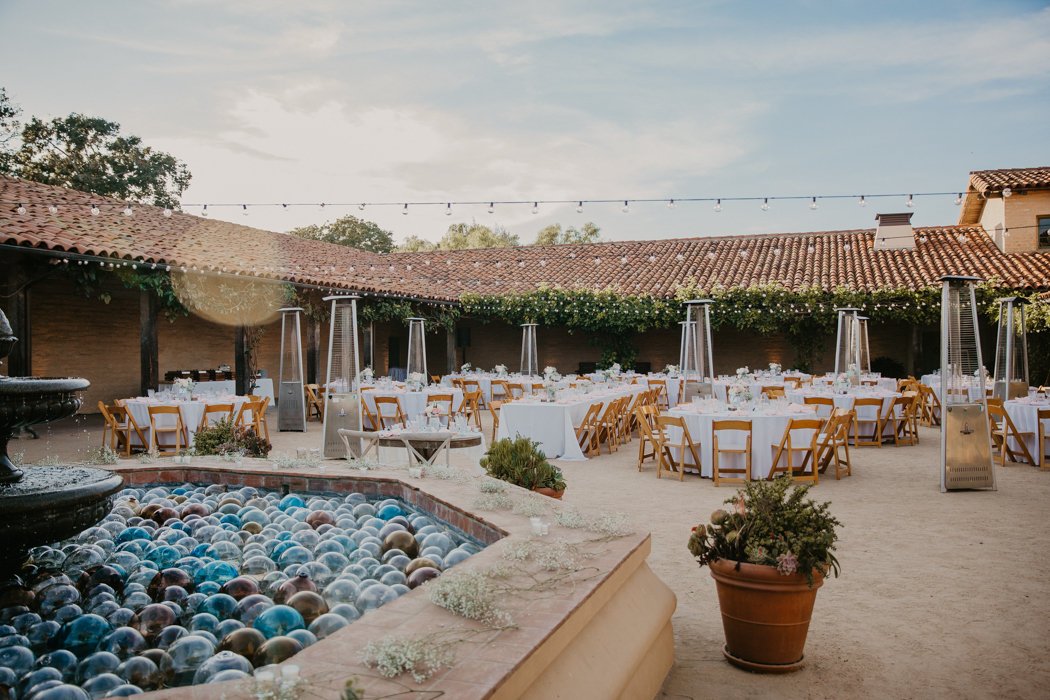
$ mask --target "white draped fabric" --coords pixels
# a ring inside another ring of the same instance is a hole
[[[246,397],[229,394],[217,394],[193,400],[162,400],[151,397],[137,397],[125,400],[124,404],[134,419],[148,443],[152,443],[152,434],[148,406],[177,406],[188,435],[188,444],[183,447],[193,446],[193,439],[205,410],[205,405],[233,403],[235,418],[242,404],[246,401]],[[174,415],[156,415],[155,420],[159,427],[174,427],[176,423]],[[138,437],[132,432],[132,445],[140,445]],[[221,416],[217,414],[211,416],[210,422],[215,423]],[[167,441],[168,437],[160,438]]]

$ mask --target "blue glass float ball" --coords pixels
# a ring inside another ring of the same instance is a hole
[[[397,598],[397,593],[388,586],[380,582],[361,591],[356,602],[356,607],[362,612],[375,609]]]
[[[213,561],[208,563],[197,572],[194,576],[194,581],[197,585],[199,590],[202,583],[209,582],[217,584],[220,587],[228,581],[234,578],[238,575],[238,571],[233,565],[228,562],[222,561]]]
[[[93,651],[110,630],[110,626],[107,620],[100,616],[89,613],[64,624],[57,640],[61,647],[68,649],[78,656],[85,656]],[[0,665],[5,665],[1,660]]]
[[[280,636],[285,636],[290,631],[305,628],[305,623],[299,612],[287,605],[276,605],[260,613],[252,625],[261,632],[268,640]]]
[[[348,625],[349,621],[341,615],[329,612],[318,617],[310,624],[309,631],[319,640],[323,639],[338,630]]]
[[[78,682],[82,685],[88,680],[97,676],[108,673],[114,673],[121,663],[119,658],[109,652],[96,652],[85,657],[78,665],[76,671],[76,677]]]
[[[299,630],[294,630],[288,633],[288,637],[297,641],[305,648],[310,646],[318,641],[318,638],[311,632],[306,629],[301,629]]]
[[[205,661],[198,667],[193,679],[193,684],[196,685],[210,682],[215,675],[221,672],[231,670],[241,671],[246,675],[252,673],[252,665],[246,658],[232,651],[221,651]]]
[[[231,617],[239,602],[229,594],[219,593],[211,596],[198,607],[198,613],[208,613],[215,616],[219,620],[223,620]]]

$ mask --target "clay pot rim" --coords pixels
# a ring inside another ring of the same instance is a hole
[[[795,586],[800,584],[808,588],[811,587],[805,573],[782,574],[772,565],[756,564],[725,559],[719,559],[708,564],[712,578],[728,578],[738,583],[747,582],[759,583],[766,586],[771,585]],[[823,585],[826,576],[818,569],[814,569],[812,589],[817,589]]]
[[[537,487],[533,489],[533,491],[540,494],[557,499],[561,499],[566,489],[556,490],[552,489],[548,487]]]

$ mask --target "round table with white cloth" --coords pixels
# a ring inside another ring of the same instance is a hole
[[[766,478],[771,470],[774,456],[789,422],[793,419],[811,419],[817,417],[812,408],[795,404],[773,405],[732,411],[714,402],[699,402],[671,409],[667,415],[684,417],[691,438],[701,459],[700,473],[705,477],[712,477],[713,456],[712,423],[718,420],[746,420],[752,423],[752,439],[751,450],[753,479]],[[745,444],[745,434],[738,431],[726,431],[719,434],[719,444],[722,449],[742,449]],[[732,454],[721,454],[719,460],[725,468],[744,468],[744,455]],[[793,431],[792,439],[795,446],[808,445],[813,431]],[[680,440],[680,430],[672,427],[667,430],[669,440],[676,442]],[[685,451],[685,464],[693,464],[692,456]],[[781,466],[786,465],[786,457],[781,457]]]
[[[795,379],[798,375],[772,375],[765,377],[756,377],[750,376],[744,382],[749,386],[753,398],[758,399],[762,392],[762,388],[766,386],[784,386],[786,379]],[[714,398],[723,402],[728,402],[728,388],[741,383],[735,378],[722,376],[714,380],[712,385]]]
[[[397,397],[403,413],[407,421],[422,420],[425,408],[433,395],[452,394],[452,411],[460,411],[463,401],[463,393],[461,389],[453,387],[437,386],[430,386],[421,391],[410,391],[406,388],[386,387],[378,387],[361,393],[362,397],[370,411],[375,415],[376,411],[375,397]]]
[[[189,400],[160,399],[156,397],[137,397],[124,400],[124,405],[136,422],[148,444],[152,444],[152,432],[149,413],[149,406],[177,406],[188,435],[188,444],[182,447],[192,446],[194,436],[198,428],[207,405],[212,404],[234,404],[233,414],[235,418],[241,406],[248,398],[244,396],[215,394],[204,398]],[[156,415],[155,420],[160,428],[174,427],[176,423],[173,415]],[[213,414],[208,421],[213,424],[224,416]],[[140,444],[137,436],[132,430],[132,445]]]
[[[1039,427],[1037,421],[1038,410],[1050,410],[1050,398],[1029,398],[1015,399],[1004,402],[1004,408],[1017,429],[1021,433],[1032,433],[1023,437],[1029,452],[1038,463],[1041,457],[1038,453],[1038,435]],[[1043,420],[1043,428],[1050,436],[1050,420]]]
[[[569,460],[586,460],[585,456],[576,438],[575,428],[579,426],[591,405],[600,402],[604,411],[609,402],[627,395],[635,395],[645,389],[639,385],[621,385],[614,388],[598,389],[586,393],[566,391],[564,397],[552,402],[541,401],[539,397],[521,399],[503,404],[500,410],[500,422],[496,439],[512,438],[520,436],[535,440],[547,457]]]
[[[884,419],[888,418],[895,399],[903,394],[892,391],[887,391],[871,387],[856,387],[845,390],[845,393],[817,388],[811,388],[786,391],[787,399],[796,404],[805,404],[805,397],[823,397],[832,399],[836,408],[848,411],[854,409],[855,400],[861,398],[876,398],[882,400],[882,410],[878,417]],[[860,425],[860,432],[869,434],[874,431],[872,425],[876,419],[875,407],[863,405],[857,409],[857,421]],[[883,430],[883,436],[893,437],[894,425],[887,421]],[[829,417],[822,412],[818,410],[822,417]]]
[[[979,401],[987,396],[987,392],[993,388],[992,382],[988,381],[983,387],[972,379],[967,378],[964,383],[968,396],[971,401]],[[944,398],[941,391],[941,383],[939,375],[924,375],[923,379],[928,381],[921,382],[931,388],[944,404]]]

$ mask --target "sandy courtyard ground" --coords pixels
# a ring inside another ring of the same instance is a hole
[[[818,594],[803,671],[787,676],[754,675],[729,666],[720,654],[723,638],[714,583],[707,570],[698,568],[685,547],[691,526],[706,517],[734,492],[693,476],[683,481],[656,478],[652,465],[640,473],[635,469],[636,442],[613,454],[583,462],[560,462],[569,485],[564,500],[578,506],[630,513],[638,527],[652,530],[651,568],[677,593],[678,607],[674,618],[676,661],[663,687],[663,698],[811,698],[815,697],[886,698],[965,697],[1050,698],[1050,473],[1023,466],[996,468],[998,492],[938,492],[938,433],[924,429],[921,446],[869,448],[853,451],[854,475],[841,481],[825,480],[811,492],[816,499],[832,501],[834,514],[844,523],[837,553],[844,573],[828,581]],[[28,462],[50,455],[73,461],[98,444],[100,421],[88,416],[41,429],[41,439],[12,441],[11,452],[24,452]],[[313,421],[307,433],[273,433],[275,451],[294,454],[295,446],[319,447],[321,426]]]

